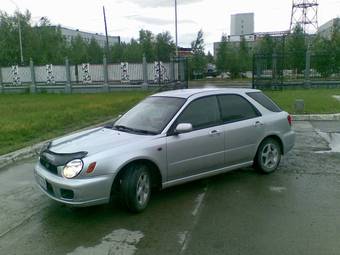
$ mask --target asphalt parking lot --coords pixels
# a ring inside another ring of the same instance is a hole
[[[294,122],[294,128],[298,134],[295,149],[284,157],[278,171],[271,175],[261,175],[249,168],[236,171],[158,192],[153,195],[150,205],[144,213],[136,215],[130,214],[117,205],[108,205],[76,209],[63,206],[48,199],[36,188],[33,178],[33,169],[36,159],[27,160],[0,170],[0,254],[174,254],[259,254],[263,255],[284,254],[290,255],[299,254],[317,255],[340,254],[340,244],[338,234],[340,230],[340,153],[330,151],[331,147],[336,149],[337,141],[333,141],[335,132],[340,132],[340,122]]]

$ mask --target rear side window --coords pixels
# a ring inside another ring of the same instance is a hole
[[[246,94],[260,104],[267,109],[273,112],[281,112],[282,110],[269,98],[261,92],[249,92],[251,93],[246,93]]]
[[[200,129],[209,127],[218,124],[220,121],[220,116],[218,104],[216,96],[210,96],[208,97],[200,98],[190,103],[180,116],[177,121],[177,123],[191,123],[194,129]]]
[[[222,118],[224,122],[233,122],[248,119],[255,118],[259,116],[258,112],[256,111],[254,106],[241,96],[237,95],[221,95],[223,96],[218,96],[219,103],[220,105]]]

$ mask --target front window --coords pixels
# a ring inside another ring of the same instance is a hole
[[[169,97],[149,97],[138,104],[125,114],[114,124],[114,128],[122,131],[139,133],[150,134],[158,134],[162,132],[162,131],[174,116],[185,102],[185,99],[181,98]]]
[[[200,98],[190,103],[186,109],[182,113],[178,119],[176,123],[188,123],[192,124],[192,125],[195,130],[200,129],[207,128],[216,125],[220,122],[220,115],[219,108],[217,100],[215,96],[210,96],[208,97]]]

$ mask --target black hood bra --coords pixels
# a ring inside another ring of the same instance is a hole
[[[65,165],[69,162],[75,159],[81,159],[85,157],[88,153],[89,152],[84,151],[72,153],[55,153],[47,149],[40,153],[41,160],[42,159],[49,162],[55,166],[61,166]]]

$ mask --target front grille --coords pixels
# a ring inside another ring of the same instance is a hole
[[[58,175],[58,171],[57,166],[54,165],[50,162],[49,162],[47,158],[46,159],[43,155],[40,157],[40,161],[41,165],[42,165],[50,172],[56,175]]]

